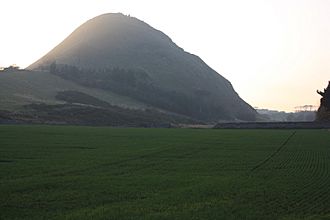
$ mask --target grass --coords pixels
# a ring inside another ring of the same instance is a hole
[[[109,92],[98,89],[84,87],[51,74],[47,72],[29,71],[17,71],[15,72],[0,72],[0,109],[5,110],[16,111],[24,105],[34,103],[57,104],[64,102],[55,98],[58,93],[63,91],[72,90],[84,93],[114,105],[138,109],[147,107],[139,102],[132,99]]]
[[[330,219],[330,132],[326,130],[239,130],[185,129],[140,129],[55,126],[0,126],[0,219],[252,219]]]

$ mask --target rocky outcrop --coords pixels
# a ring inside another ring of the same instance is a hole
[[[322,91],[318,91],[317,89],[317,93],[322,96],[321,100],[320,101],[320,106],[317,113],[317,121],[329,121],[330,123],[330,80],[328,86],[328,87]]]

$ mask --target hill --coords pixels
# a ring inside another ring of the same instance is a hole
[[[309,111],[291,112],[287,112],[274,110],[264,109],[257,109],[258,114],[259,112],[260,118],[263,118],[263,121],[280,122],[303,122],[314,121],[316,116],[316,112],[314,111]]]
[[[140,20],[120,14],[104,14],[88,21],[78,28],[60,44],[28,68],[34,70],[49,70],[52,74],[85,87],[97,89],[128,98],[136,102],[176,114],[203,121],[235,120],[254,121],[257,114],[252,107],[242,100],[232,87],[231,83],[208,66],[198,57],[185,51],[174,43],[169,37]]]
[[[21,109],[22,106],[34,103],[41,103],[53,105],[56,104],[63,104],[64,102],[56,98],[57,92],[72,90],[88,94],[111,104],[126,108],[141,109],[147,108],[148,107],[144,104],[135,100],[106,91],[100,89],[84,87],[73,82],[61,78],[48,72],[34,71],[13,71],[11,72],[0,72],[0,109],[5,110],[13,111]]]
[[[111,92],[99,89],[85,87],[59,77],[48,72],[26,71],[18,71],[0,72],[0,123],[9,123],[68,124],[91,125],[99,125],[151,127],[164,127],[173,126],[170,124],[187,123],[201,123],[194,120],[178,115],[168,113],[144,104],[128,97],[118,95]]]

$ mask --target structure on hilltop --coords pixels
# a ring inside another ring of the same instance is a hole
[[[330,80],[328,86],[328,87],[322,91],[317,90],[317,93],[321,95],[322,97],[320,101],[320,106],[317,113],[317,119],[315,120],[322,121],[329,121],[330,123]]]

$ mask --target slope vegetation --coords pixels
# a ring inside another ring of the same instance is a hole
[[[34,123],[43,124],[43,123],[54,124],[106,125],[116,126],[163,127],[168,127],[172,124],[185,123],[198,123],[196,121],[186,117],[165,112],[142,103],[128,97],[118,95],[108,91],[100,89],[85,87],[46,72],[28,71],[14,71],[10,72],[0,72],[0,123]]]
[[[137,19],[119,14],[104,14],[88,21],[78,28],[60,44],[47,54],[28,68],[33,69],[51,69],[51,73],[85,86],[106,90],[117,94],[126,96],[143,103],[175,113],[206,121],[229,120],[254,120],[257,114],[254,109],[242,100],[234,90],[231,83],[208,66],[198,57],[186,52],[175,44],[168,36]]]

